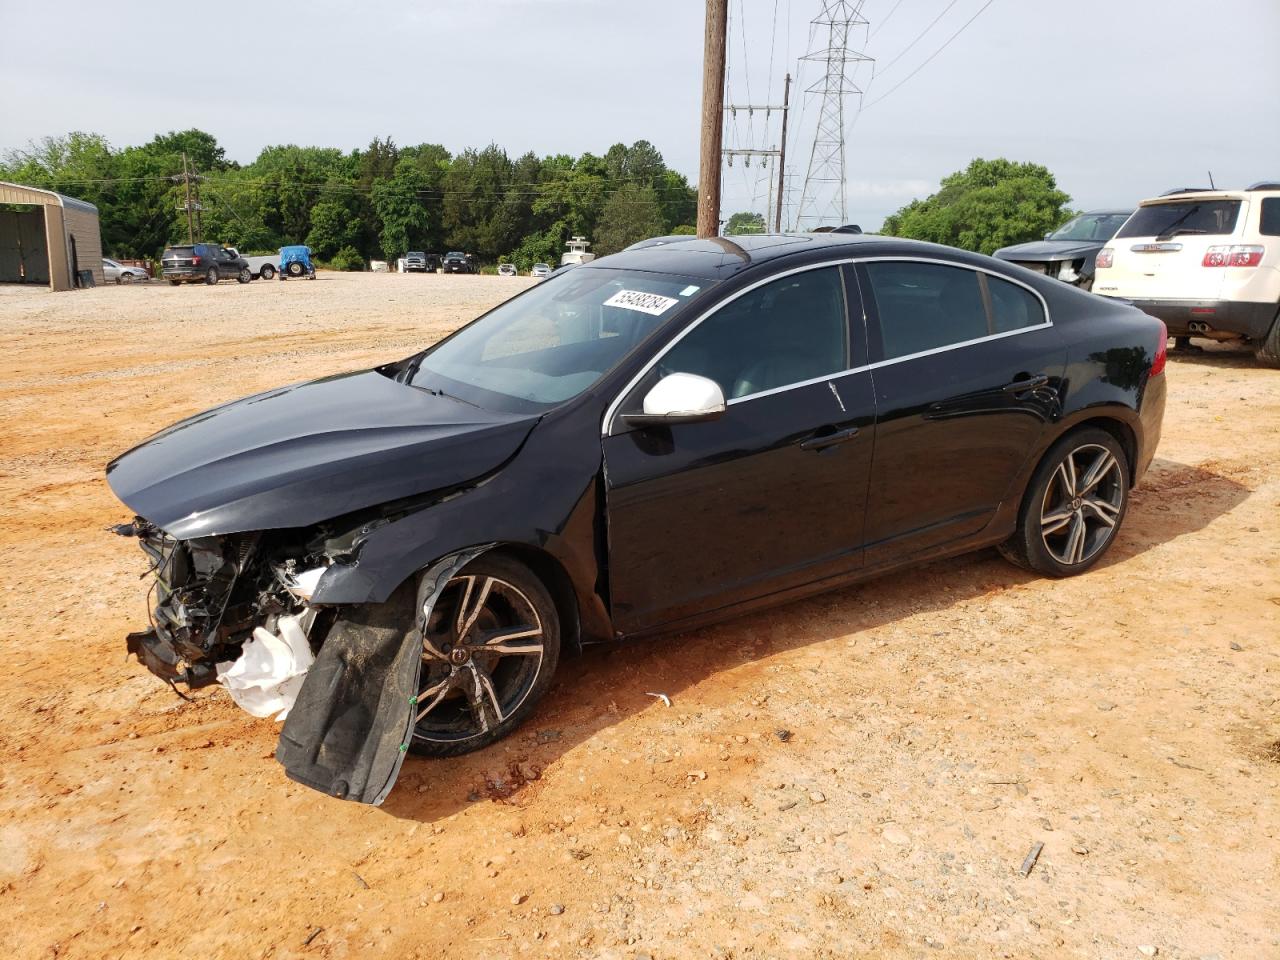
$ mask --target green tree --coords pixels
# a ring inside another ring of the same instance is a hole
[[[886,219],[881,232],[890,235],[930,241],[988,254],[1004,246],[1039,238],[1065,221],[1069,213],[1067,206],[1071,198],[1059,189],[1051,172],[1040,164],[1015,162],[1000,158],[991,161],[980,158],[972,161],[966,169],[944,178],[939,191],[925,199],[913,201]]]
[[[359,215],[353,208],[352,197],[331,196],[321,200],[312,207],[310,213],[311,227],[305,242],[319,258],[326,259],[345,248],[354,249],[361,238]]]
[[[601,256],[613,253],[641,240],[662,234],[664,227],[661,212],[653,187],[627,184],[615,191],[605,204],[595,234],[594,248]]]
[[[372,206],[382,225],[380,241],[383,255],[388,260],[393,261],[413,249],[422,249],[425,245],[422,241],[431,223],[424,197],[430,183],[423,171],[411,157],[406,157],[397,162],[393,179],[375,181],[372,192]]]
[[[752,212],[740,212],[732,214],[725,226],[725,235],[762,234],[766,232],[765,220],[762,214]]]

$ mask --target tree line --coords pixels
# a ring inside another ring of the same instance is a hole
[[[593,240],[593,250],[603,256],[651,235],[694,232],[697,195],[684,176],[667,167],[660,152],[649,141],[613,145],[603,154],[511,157],[498,145],[452,153],[440,144],[398,145],[388,136],[349,152],[334,148],[281,145],[265,147],[251,164],[230,161],[213,135],[194,129],[158,135],[146,144],[115,149],[102,135],[78,132],[40,140],[0,157],[0,179],[53,190],[93,203],[99,208],[105,254],[120,258],[155,258],[170,244],[187,238],[183,154],[196,171],[203,239],[236,246],[243,252],[270,252],[285,244],[306,243],[321,260],[341,269],[360,269],[372,259],[394,260],[411,250],[468,252],[482,262],[510,260],[525,270],[535,262],[557,263],[568,237],[579,234]]]
[[[330,147],[267,146],[251,164],[231,162],[213,135],[196,129],[158,135],[146,144],[115,149],[102,135],[81,132],[40,140],[0,157],[0,179],[50,189],[94,203],[99,208],[105,254],[120,258],[152,258],[187,236],[183,155],[196,171],[203,239],[237,246],[243,253],[270,252],[285,244],[306,243],[321,261],[339,269],[362,269],[370,259],[394,260],[411,250],[468,252],[484,264],[506,259],[526,270],[536,262],[556,263],[571,235],[586,235],[601,256],[657,234],[694,234],[698,194],[683,175],[667,167],[660,152],[649,141],[613,145],[603,154],[511,157],[495,144],[454,154],[439,144],[398,145],[388,136],[349,152]],[[880,233],[941,243],[988,254],[1002,246],[1039,238],[1070,218],[1069,199],[1046,167],[1033,163],[981,158],[943,179],[937,193],[911,202],[885,219]],[[768,229],[760,213],[738,212],[727,218],[725,234],[762,233]]]

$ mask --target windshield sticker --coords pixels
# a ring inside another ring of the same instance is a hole
[[[698,291],[700,287],[696,285],[690,285],[681,290],[679,295],[682,297],[687,297]]]
[[[679,303],[678,299],[645,292],[622,289],[604,302],[603,306],[611,306],[636,311],[655,316],[659,316],[675,305]]]

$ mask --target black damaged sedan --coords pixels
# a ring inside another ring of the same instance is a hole
[[[129,635],[129,649],[164,681],[194,688],[221,681],[243,707],[285,719],[276,755],[291,778],[344,799],[381,803],[409,750],[447,757],[492,743],[524,721],[548,689],[561,654],[583,643],[685,629],[920,562],[996,544],[1012,562],[1053,577],[1081,574],[1097,563],[1117,536],[1133,488],[1154,457],[1165,403],[1165,329],[1159,320],[993,259],[928,244],[864,235],[824,234],[705,240],[675,237],[647,241],[529,288],[422,353],[382,367],[282,388],[219,407],[172,426],[109,464],[109,484],[137,517],[117,531],[138,538],[155,571],[150,629]]]

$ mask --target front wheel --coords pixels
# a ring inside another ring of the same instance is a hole
[[[1094,427],[1070,433],[1051,448],[1034,474],[1021,507],[1017,530],[1000,548],[1002,554],[1015,564],[1049,576],[1064,577],[1083,573],[1100,560],[1113,541],[1127,511],[1129,466],[1124,448],[1110,433]]]
[[[218,271],[216,267],[212,267],[206,272],[205,279],[206,284],[211,285],[217,284],[219,279]]]
[[[268,264],[263,266],[260,272],[260,277],[265,280],[272,280],[276,271],[272,265]]]
[[[422,669],[416,701],[411,749],[418,754],[443,757],[474,751],[498,740],[525,721],[551,685],[560,650],[560,626],[554,603],[542,582],[524,565],[503,556],[480,556],[447,583],[434,605],[423,639]],[[429,586],[425,581],[418,598],[418,610],[423,606]]]

